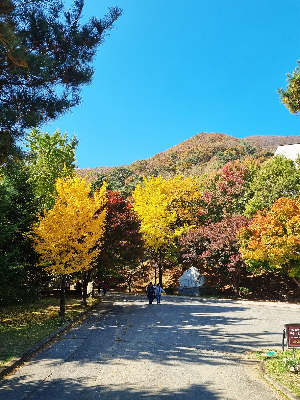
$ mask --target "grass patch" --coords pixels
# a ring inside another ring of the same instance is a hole
[[[6,306],[0,308],[0,366],[2,366],[7,362],[13,358],[18,357],[25,351],[67,322],[72,320],[87,308],[81,305],[81,298],[71,295],[66,295],[66,312],[64,321],[58,316],[60,296],[54,295],[43,299],[33,304],[14,306]],[[90,298],[87,301],[90,307],[99,300]]]
[[[300,397],[300,373],[291,372],[290,368],[295,362],[300,361],[300,350],[295,350],[295,361],[293,358],[293,354],[292,350],[286,350],[277,352],[272,356],[268,358],[268,353],[264,352],[264,353],[259,352],[255,355],[260,359],[264,359],[265,365],[265,369],[268,375],[269,375],[275,380],[279,382],[287,388],[293,393]]]

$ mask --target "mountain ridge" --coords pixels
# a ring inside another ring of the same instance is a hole
[[[105,166],[93,168],[77,169],[77,173],[81,176],[86,177],[88,181],[92,182],[96,180],[99,174],[109,175],[116,169],[127,169],[131,174],[141,176],[161,175],[167,179],[176,175],[191,176],[201,175],[215,169],[219,169],[230,160],[241,159],[250,156],[268,158],[272,156],[279,145],[283,145],[300,143],[300,136],[255,135],[242,138],[238,138],[222,133],[212,132],[210,133],[202,132],[193,136],[166,150],[146,159],[138,160],[128,165],[122,165],[115,167],[105,167]]]

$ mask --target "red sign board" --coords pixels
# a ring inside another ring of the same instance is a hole
[[[286,324],[285,326],[286,330],[287,342],[288,348],[300,348],[300,324]]]

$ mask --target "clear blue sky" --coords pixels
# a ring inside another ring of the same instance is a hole
[[[44,131],[52,132],[57,128],[71,136],[75,132],[80,141],[77,152],[77,163],[80,168],[122,165],[150,157],[175,145],[201,132],[220,132],[240,138],[252,135],[300,135],[300,118],[290,114],[280,102],[277,89],[286,85],[286,74],[294,69],[300,56],[300,0],[85,0],[84,18],[94,15],[101,17],[106,13],[109,6],[118,5],[125,13],[116,23],[105,43],[100,47],[94,65],[96,70],[92,84],[82,90],[82,105],[50,125],[43,127]]]

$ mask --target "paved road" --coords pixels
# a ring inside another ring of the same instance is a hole
[[[110,399],[119,400],[163,397],[182,400],[193,399],[214,400],[225,399],[278,400],[282,398],[259,375],[257,363],[246,356],[247,352],[264,348],[280,350],[283,324],[300,321],[298,305],[270,304],[238,301],[206,300],[163,296],[161,305],[147,305],[144,297],[129,295],[109,295],[85,321],[65,334],[62,339],[41,352],[29,362],[17,370],[0,384],[0,400],[34,399],[39,400]]]

